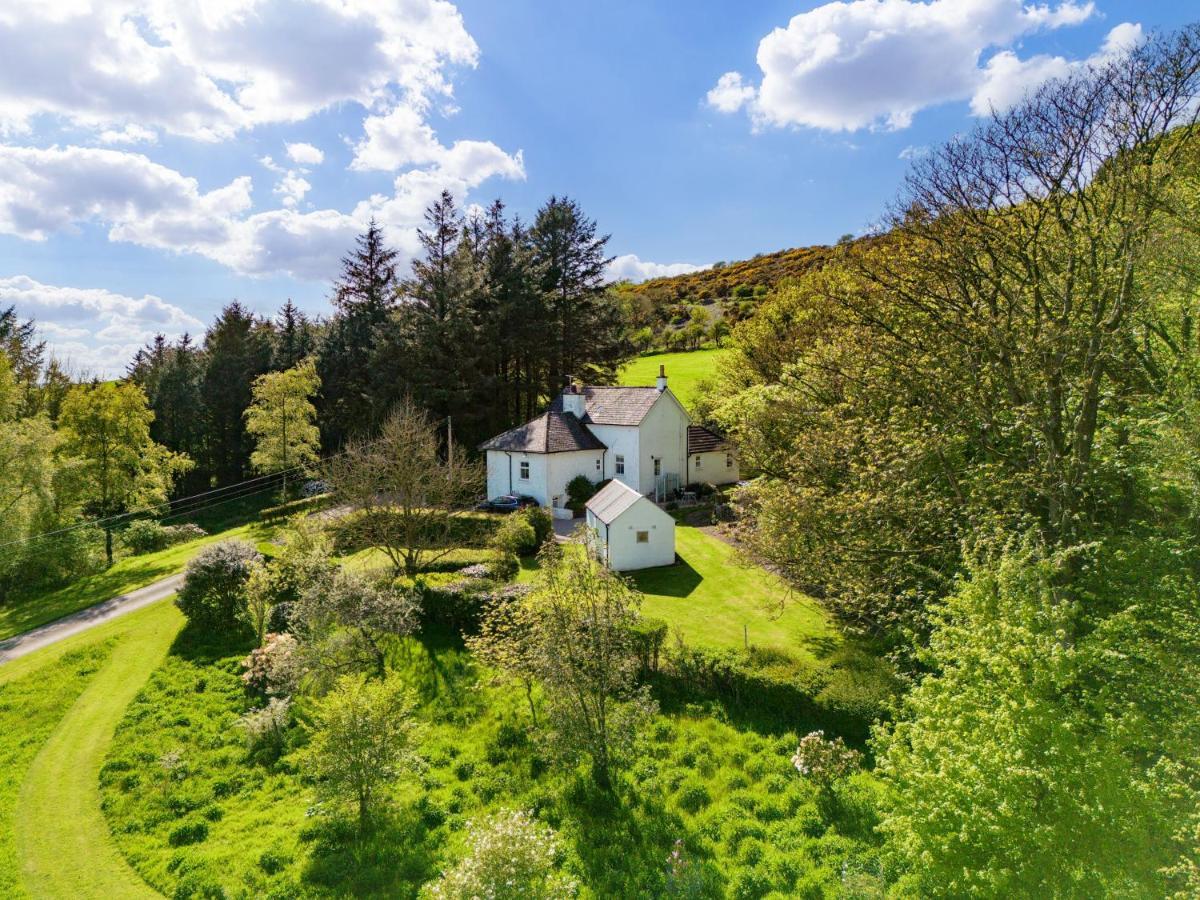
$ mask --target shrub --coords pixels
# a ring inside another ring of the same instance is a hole
[[[236,722],[244,736],[250,757],[272,762],[282,753],[285,744],[290,715],[290,700],[276,697],[271,699],[265,707],[250,710]]]
[[[502,552],[510,553],[519,556],[525,556],[536,552],[539,546],[535,529],[523,515],[512,515],[505,519],[493,537],[493,546]]]
[[[159,551],[169,546],[202,537],[207,534],[203,529],[193,523],[170,526],[164,526],[159,522],[149,519],[140,519],[131,523],[122,534],[122,541],[131,552],[136,555]]]
[[[488,565],[491,578],[500,582],[508,582],[516,577],[520,569],[520,562],[517,555],[510,553],[498,553]]]
[[[458,864],[423,889],[422,896],[430,900],[470,900],[487,897],[491,900],[554,900],[576,896],[578,889],[576,883],[558,869],[564,855],[561,843],[553,830],[537,821],[529,811],[518,810],[497,812],[483,821],[468,823],[468,853]]]
[[[126,547],[134,554],[138,555],[152,552],[165,548],[168,541],[167,531],[159,522],[149,519],[142,519],[132,522],[125,530],[122,539]]]
[[[587,476],[582,474],[574,477],[565,485],[570,508],[578,515],[582,512],[586,502],[593,497],[602,485],[591,481]]]
[[[238,627],[245,598],[245,586],[253,568],[262,561],[262,556],[253,545],[241,540],[227,540],[205,548],[187,564],[183,588],[177,593],[176,604],[188,619],[190,624],[220,632],[228,632]]]
[[[791,761],[799,773],[817,784],[821,790],[828,791],[834,782],[850,774],[859,767],[862,757],[861,753],[846,746],[840,737],[831,740],[824,738],[824,732],[819,730],[810,733],[802,738]]]
[[[208,825],[202,821],[186,822],[177,826],[171,830],[168,836],[169,845],[175,847],[195,844],[206,840],[208,835]]]
[[[634,649],[639,658],[643,672],[658,672],[660,653],[669,627],[665,620],[649,617],[642,617],[631,628],[633,639]]]
[[[286,633],[269,633],[263,646],[255,649],[241,662],[245,670],[241,678],[248,688],[261,694],[284,696],[290,695],[296,689],[300,675],[297,640],[291,635]]]
[[[536,542],[539,547],[549,539],[553,532],[553,517],[549,511],[539,506],[526,507],[521,514],[533,528],[536,536]]]

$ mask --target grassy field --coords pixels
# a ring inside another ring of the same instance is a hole
[[[660,365],[665,365],[670,389],[685,406],[691,408],[701,381],[712,378],[715,374],[715,367],[720,358],[730,351],[726,349],[710,349],[690,352],[666,353],[643,356],[628,363],[619,373],[619,382],[623,385],[637,386],[654,385]]]
[[[174,606],[163,602],[108,623],[0,667],[0,897],[155,897],[115,850],[101,810],[97,788],[100,766],[116,726],[127,704],[162,658],[182,620]]]
[[[266,542],[275,527],[259,521],[215,533],[153,553],[119,559],[110,569],[79,579],[64,587],[0,607],[0,639],[10,637],[181,571],[190,559],[204,546],[224,539],[239,538],[258,543]]]
[[[644,595],[642,614],[666,620],[673,633],[677,628],[689,644],[714,648],[739,648],[748,640],[752,646],[779,651],[801,662],[814,662],[817,653],[825,654],[840,641],[838,630],[821,607],[809,597],[791,591],[776,576],[758,566],[740,564],[733,547],[696,527],[678,525],[676,529],[676,551],[681,561],[672,566],[629,573],[630,579]],[[535,580],[538,567],[536,559],[524,558],[518,581]]]
[[[809,597],[790,591],[780,579],[760,567],[741,565],[732,546],[695,527],[680,525],[676,529],[676,548],[680,561],[676,565],[631,573],[633,582],[644,593],[643,614],[667,621],[672,630],[679,629],[687,643],[718,648],[740,648],[747,640],[750,645],[780,651],[801,661],[813,661],[816,647],[826,652],[830,642],[839,638],[825,611]]]
[[[389,655],[389,667],[412,686],[419,700],[422,765],[418,773],[403,776],[391,791],[392,813],[364,840],[345,821],[307,813],[313,792],[298,770],[296,752],[303,739],[295,726],[282,759],[274,763],[250,760],[233,722],[251,703],[237,675],[245,644],[216,642],[185,632],[133,703],[118,730],[100,777],[103,806],[113,838],[137,873],[167,896],[408,897],[462,855],[466,821],[500,808],[530,808],[559,831],[567,848],[567,869],[588,886],[583,897],[665,896],[665,863],[677,839],[712,882],[708,897],[835,896],[845,862],[874,853],[873,782],[866,774],[847,783],[836,806],[821,803],[812,785],[798,776],[790,762],[798,733],[764,734],[699,713],[657,715],[647,734],[648,748],[622,778],[616,797],[597,793],[581,770],[552,764],[532,737],[523,696],[515,689],[495,686],[457,639],[441,632],[397,643]],[[170,751],[183,763],[170,773],[158,761]],[[796,721],[799,733],[819,723]]]

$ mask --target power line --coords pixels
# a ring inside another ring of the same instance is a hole
[[[271,484],[260,490],[239,493],[235,496],[223,497],[210,504],[194,504],[195,500],[217,494],[239,490],[247,486],[270,479],[281,480],[283,476],[305,469],[307,465],[302,464],[294,467],[214,489],[105,517],[82,521],[60,529],[15,539],[0,545],[0,549],[21,544],[29,544],[66,534],[84,528],[116,525],[121,521],[166,507],[170,510],[168,515],[159,518],[163,521],[208,509],[233,500],[253,496],[275,489],[276,484]],[[320,461],[318,465],[347,454],[353,450],[376,443],[379,439],[366,441],[355,447],[348,447],[330,454]],[[433,426],[449,425],[451,419],[447,417]],[[175,509],[182,504],[188,508],[181,510]]]

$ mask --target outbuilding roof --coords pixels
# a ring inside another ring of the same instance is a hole
[[[488,440],[479,446],[479,450],[516,451],[540,453],[552,453],[582,450],[604,450],[607,446],[587,429],[574,414],[552,409],[538,417]]]
[[[609,525],[639,500],[644,498],[640,493],[618,480],[614,479],[597,492],[586,504],[586,508],[602,522]]]
[[[727,439],[712,430],[700,425],[689,425],[687,432],[688,455],[719,451],[730,449],[730,445]]]
[[[638,426],[662,393],[656,387],[636,386],[586,386],[582,388],[585,403],[583,420],[584,424]],[[551,404],[551,411],[561,412],[564,407],[561,393]]]

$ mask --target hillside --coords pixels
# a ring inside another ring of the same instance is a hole
[[[638,330],[639,349],[693,350],[712,342],[719,343],[732,325],[752,315],[763,298],[778,284],[826,264],[836,251],[835,247],[819,245],[760,254],[748,260],[716,263],[707,269],[683,275],[653,279],[637,284],[621,284],[617,288],[629,301],[631,319]]]

